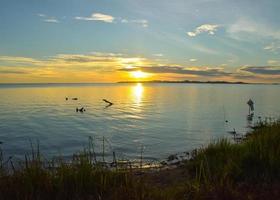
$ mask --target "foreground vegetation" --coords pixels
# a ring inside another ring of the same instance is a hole
[[[1,153],[0,158],[1,162],[0,169],[0,199],[50,200],[61,199],[77,200],[120,199],[138,200],[205,199],[280,199],[280,121],[268,123],[260,123],[258,127],[248,135],[242,143],[234,144],[226,139],[222,139],[193,152],[192,158],[176,168],[167,170],[151,171],[114,169],[114,170],[105,169],[102,164],[95,161],[90,150],[86,150],[81,153],[74,155],[71,164],[65,162],[61,159],[47,162],[43,160],[39,151],[34,151],[30,157],[26,156],[25,161],[20,163],[14,163],[10,160],[4,161]]]

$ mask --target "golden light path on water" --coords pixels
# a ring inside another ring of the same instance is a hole
[[[144,91],[144,88],[142,84],[141,83],[137,83],[132,89],[133,90],[133,94],[135,103],[139,105],[141,104]]]

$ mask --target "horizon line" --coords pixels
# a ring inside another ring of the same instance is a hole
[[[153,80],[151,81],[127,81],[107,82],[15,82],[11,83],[11,82],[4,83],[0,83],[0,85],[14,85],[19,84],[24,85],[24,84],[28,85],[37,84],[47,85],[48,84],[120,84],[124,83],[128,84],[141,83],[151,83],[149,84],[156,83],[173,83],[173,84],[177,83],[188,84],[196,83],[203,84],[209,84],[213,83],[218,84],[241,84],[239,85],[247,84],[251,84],[256,85],[260,84],[267,85],[279,85],[280,83],[276,82],[271,83],[259,82],[246,82],[238,81],[234,82],[226,81],[195,81],[187,80],[177,81],[157,80]]]

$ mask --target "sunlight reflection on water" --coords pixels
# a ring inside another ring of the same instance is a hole
[[[141,83],[137,83],[137,85],[132,88],[133,92],[134,99],[136,104],[141,104],[143,94],[144,88]]]

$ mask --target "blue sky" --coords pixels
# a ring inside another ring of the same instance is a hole
[[[0,13],[0,82],[113,82],[117,80],[129,79],[129,73],[134,70],[141,70],[151,74],[150,79],[234,80],[241,80],[255,82],[279,82],[280,66],[280,12],[280,0],[173,0],[133,0],[46,0],[42,1],[34,0],[1,0]],[[213,70],[221,72],[216,75],[211,74]],[[84,74],[78,77],[75,74],[80,72]],[[73,79],[66,78],[73,74]]]

